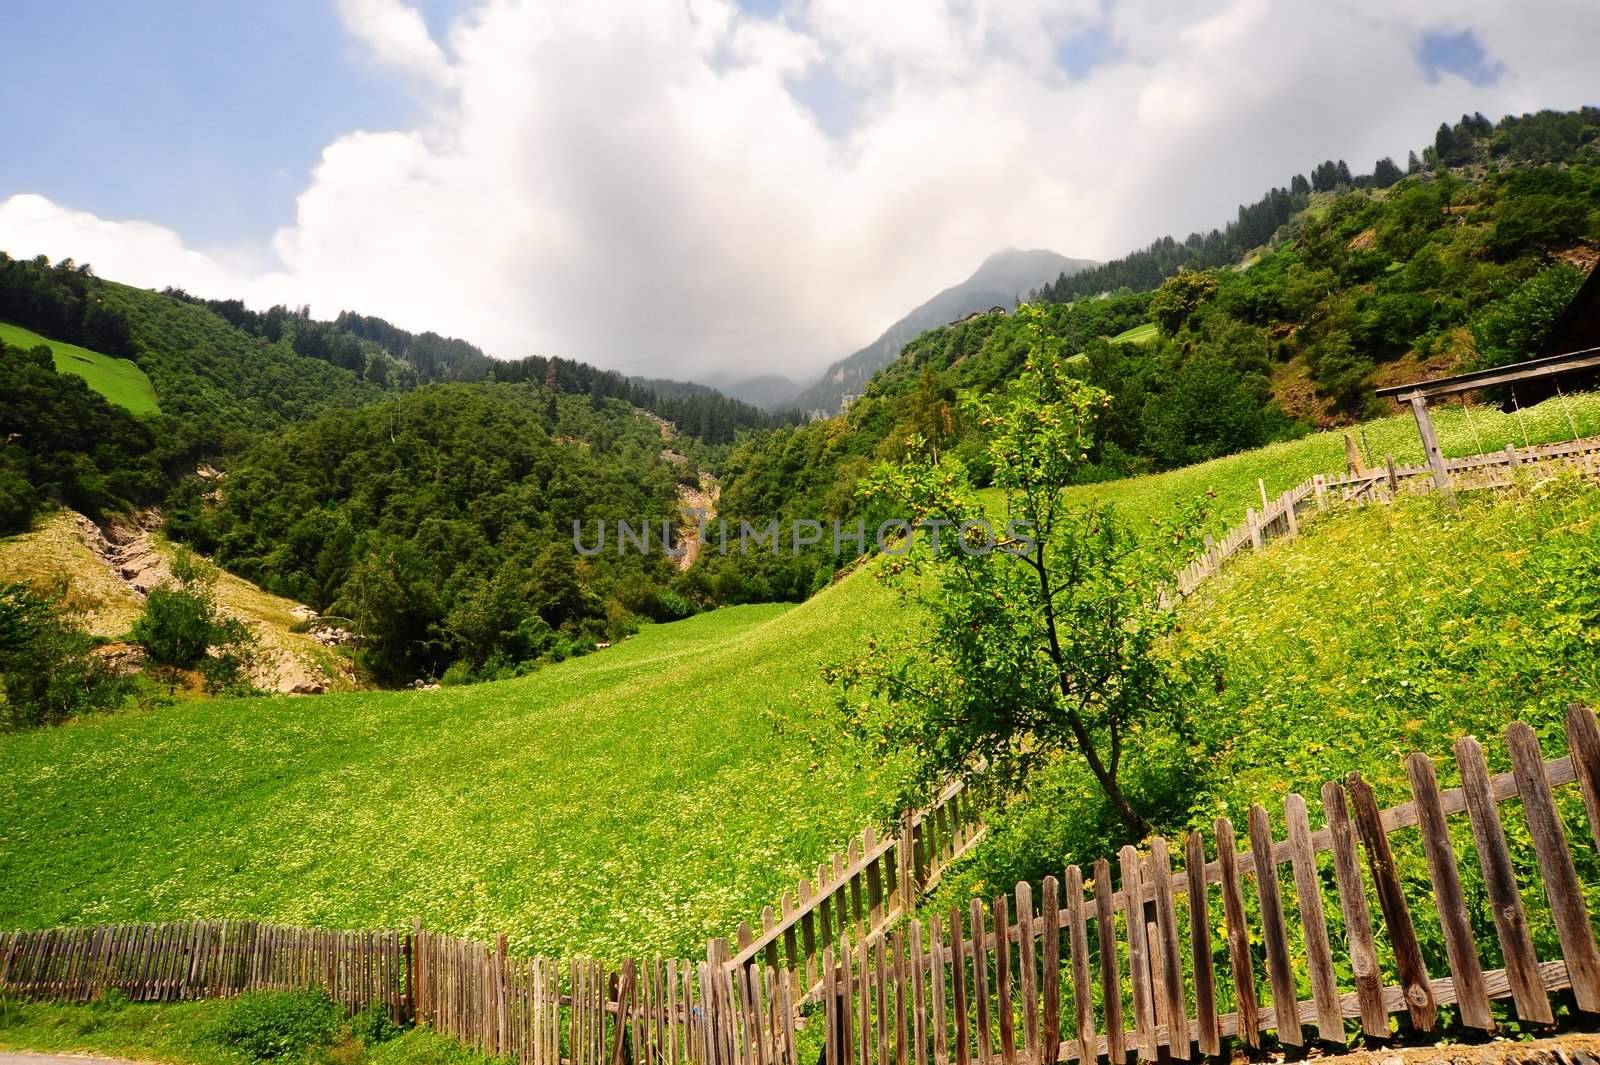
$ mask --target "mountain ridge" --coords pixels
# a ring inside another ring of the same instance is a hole
[[[968,278],[937,293],[888,327],[877,339],[851,355],[830,365],[819,380],[795,397],[792,404],[806,411],[830,416],[840,411],[846,395],[857,394],[873,374],[896,359],[904,345],[926,330],[999,305],[1009,312],[1019,297],[1048,282],[1100,264],[1094,260],[1069,258],[1047,249],[1019,249],[1007,247],[988,256]]]

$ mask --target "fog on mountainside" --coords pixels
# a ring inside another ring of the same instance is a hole
[[[924,331],[994,307],[1012,310],[1018,299],[1046,283],[1097,265],[1094,260],[1072,259],[1046,249],[1022,250],[1010,248],[991,254],[967,280],[943,290],[898,320],[873,342],[844,359],[830,365],[820,380],[799,394],[792,404],[806,411],[831,415],[838,412],[846,396],[858,394],[872,374],[897,358],[903,346]]]

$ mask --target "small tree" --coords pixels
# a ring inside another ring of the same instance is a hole
[[[135,622],[131,634],[154,664],[171,669],[195,669],[203,675],[207,691],[241,693],[251,690],[246,678],[257,658],[256,642],[246,623],[222,612],[215,601],[215,571],[189,552],[180,550],[172,563],[172,580],[150,590],[144,612]]]
[[[1153,295],[1149,307],[1149,312],[1162,332],[1169,336],[1176,335],[1201,307],[1216,296],[1218,284],[1215,274],[1209,271],[1181,270],[1176,274],[1166,279]]]
[[[1005,535],[994,535],[959,463],[950,457],[876,468],[863,491],[897,506],[916,529],[906,553],[890,560],[884,571],[925,613],[928,629],[900,646],[871,645],[864,657],[829,670],[849,725],[887,751],[911,754],[919,788],[945,776],[983,769],[1017,781],[1039,761],[1065,754],[1080,759],[1129,831],[1142,836],[1150,825],[1122,788],[1130,728],[1159,721],[1180,729],[1192,674],[1156,655],[1157,644],[1175,627],[1175,615],[1160,604],[1159,588],[1193,541],[1189,531],[1164,532],[1160,538],[1137,537],[1103,505],[1068,505],[1061,493],[1087,459],[1094,420],[1111,398],[1069,375],[1062,342],[1043,328],[1037,308],[1023,307],[1029,349],[1024,372],[997,398],[967,398],[968,415],[986,432],[995,485],[1004,493]]]
[[[55,724],[79,714],[115,709],[131,694],[132,682],[91,653],[95,641],[77,626],[64,604],[64,589],[36,589],[26,583],[0,584],[0,730]]]

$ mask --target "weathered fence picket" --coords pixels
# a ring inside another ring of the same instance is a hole
[[[1532,728],[1514,723],[1505,736],[1513,771],[1490,777],[1477,741],[1462,739],[1454,749],[1462,787],[1443,790],[1431,760],[1416,754],[1407,761],[1412,800],[1384,810],[1359,775],[1321,788],[1322,827],[1313,828],[1307,802],[1296,794],[1284,798],[1285,838],[1276,838],[1266,807],[1250,809],[1247,849],[1239,851],[1231,822],[1218,820],[1213,860],[1198,833],[1186,837],[1177,871],[1167,841],[1155,837],[1147,855],[1124,847],[1115,886],[1110,862],[1097,861],[1089,884],[1076,866],[1046,881],[1036,897],[1030,884],[972,908],[965,927],[958,911],[933,935],[913,921],[903,965],[851,967],[830,954],[821,961],[829,1063],[898,1065],[905,1060],[1003,1065],[1025,1062],[1124,1060],[1124,1046],[1146,1061],[1220,1055],[1229,1039],[1256,1046],[1268,1032],[1287,1045],[1303,1043],[1309,1025],[1324,1046],[1348,1043],[1347,1021],[1370,1038],[1388,1038],[1391,1015],[1400,1014],[1419,1034],[1437,1030],[1439,1007],[1455,1006],[1463,1027],[1494,1031],[1496,1001],[1529,1023],[1551,1023],[1550,992],[1570,990],[1580,1009],[1593,1012],[1600,1003],[1600,960],[1571,843],[1555,800],[1556,790],[1578,782],[1591,836],[1600,832],[1600,728],[1590,710],[1574,706],[1566,717],[1571,755],[1544,761]],[[1538,958],[1501,818],[1518,810],[1532,848],[1561,956]],[[1462,880],[1463,860],[1449,834],[1452,817],[1469,821],[1504,966],[1487,972]],[[914,1044],[909,1051],[871,1036],[903,1002],[910,1003]],[[1420,901],[1406,898],[1395,833],[1406,833],[1409,878],[1419,847],[1430,892]],[[1422,924],[1441,933],[1442,955],[1431,973],[1417,930]],[[1215,922],[1209,896],[1213,884],[1221,888],[1223,920]],[[1317,865],[1328,854],[1336,890],[1331,896]],[[1382,912],[1377,931],[1367,902],[1369,884]],[[1253,966],[1251,940],[1262,943],[1265,972]],[[927,988],[943,991],[940,1009],[929,1009]],[[858,945],[866,960],[885,938]],[[1294,889],[1292,906],[1283,886],[1285,864]],[[1387,976],[1378,961],[1380,947],[1393,966]]]
[[[1308,1025],[1325,1046],[1347,1043],[1347,1021],[1371,1038],[1386,1038],[1395,1014],[1421,1034],[1437,1029],[1440,1007],[1455,1006],[1464,1027],[1494,1030],[1496,1002],[1527,1023],[1551,1023],[1554,992],[1570,991],[1580,1010],[1600,1011],[1600,958],[1579,868],[1573,858],[1600,839],[1600,726],[1589,709],[1572,707],[1565,722],[1570,754],[1545,760],[1533,729],[1517,722],[1505,734],[1511,771],[1492,776],[1477,741],[1463,737],[1453,749],[1461,787],[1441,788],[1434,763],[1420,754],[1407,759],[1411,801],[1385,809],[1358,774],[1321,788],[1321,828],[1299,795],[1284,797],[1281,839],[1265,806],[1251,807],[1242,851],[1231,821],[1216,821],[1211,859],[1201,834],[1120,851],[1116,884],[1111,862],[1097,861],[1087,882],[1079,867],[925,923],[914,917],[912,885],[923,885],[971,841],[975,819],[949,790],[935,809],[882,843],[867,835],[810,890],[800,887],[756,935],[744,928],[737,953],[716,939],[702,961],[625,959],[614,969],[597,960],[514,956],[501,936],[490,946],[423,929],[338,932],[241,921],[192,921],[0,933],[0,994],[82,1002],[115,987],[139,1002],[225,997],[248,990],[321,987],[352,1013],[375,1005],[397,1020],[412,1019],[484,1052],[536,1065],[798,1065],[797,1031],[811,1000],[827,1065],[1043,1065],[1054,1061],[1187,1060],[1227,1053],[1228,1041],[1303,1043]],[[1554,929],[1560,955],[1541,958],[1529,926],[1534,916]],[[1502,817],[1517,816],[1531,854],[1512,851]],[[1477,860],[1464,860],[1451,835],[1451,820],[1469,832]],[[1488,969],[1482,930],[1492,927],[1502,966]],[[1431,973],[1418,929],[1440,933]],[[1482,894],[1493,921],[1473,921],[1468,902]],[[1408,900],[1404,883],[1425,874],[1427,896]],[[1589,822],[1577,847],[1568,835],[1577,815]],[[1483,886],[1467,892],[1462,876],[1474,864]],[[1324,854],[1332,869],[1331,889],[1317,866]],[[1264,967],[1256,966],[1250,943],[1262,943]]]

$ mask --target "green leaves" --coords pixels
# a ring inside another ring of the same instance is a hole
[[[920,527],[907,559],[885,566],[885,579],[897,582],[931,621],[918,639],[876,649],[834,671],[841,713],[854,733],[872,744],[912,755],[918,771],[902,790],[908,802],[939,777],[978,770],[1021,781],[1036,764],[1068,751],[1088,764],[1107,800],[1137,836],[1143,819],[1119,791],[1124,733],[1138,721],[1181,716],[1188,673],[1153,657],[1152,650],[1172,626],[1172,615],[1158,606],[1157,584],[1168,576],[1175,557],[1192,548],[1192,515],[1170,534],[1145,541],[1131,534],[1109,510],[1096,504],[1069,506],[1061,498],[1093,446],[1093,424],[1109,397],[1078,378],[1060,337],[1045,328],[1038,308],[1022,307],[1018,312],[1028,347],[1022,371],[999,396],[968,396],[965,410],[981,429],[1001,501],[985,510],[973,495],[960,462],[914,457],[902,465],[880,464],[862,490]],[[975,524],[989,517],[1006,526],[991,550],[971,552]]]

